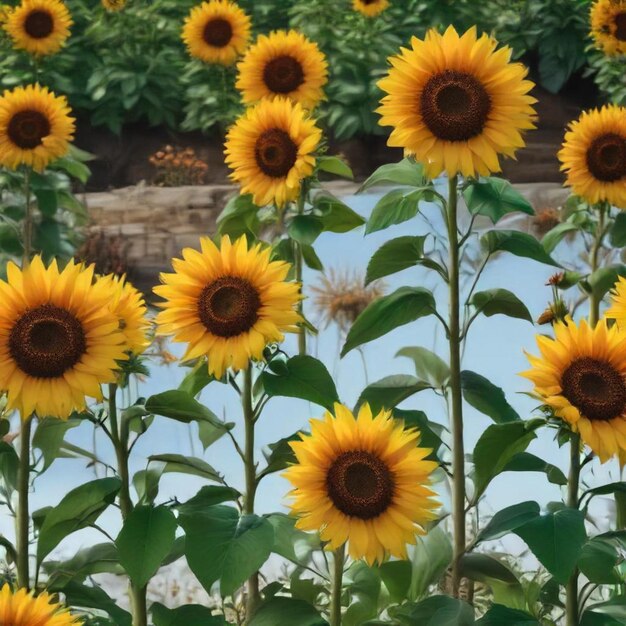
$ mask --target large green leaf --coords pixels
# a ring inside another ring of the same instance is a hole
[[[474,470],[474,482],[475,488],[474,501],[478,500],[492,479],[504,470],[508,463],[519,453],[525,450],[532,440],[536,438],[535,432],[536,424],[522,421],[517,421],[490,425],[478,440],[473,452]]]
[[[401,287],[396,291],[373,302],[362,312],[351,327],[341,353],[342,357],[355,348],[380,337],[401,326],[405,325],[425,316],[433,314],[436,310],[435,300],[432,292],[423,288]]]
[[[38,536],[37,551],[37,562],[41,563],[46,556],[68,535],[95,522],[100,515],[114,500],[121,487],[121,481],[117,478],[110,477],[88,482],[70,491],[60,502],[57,506],[52,508],[46,515]]]
[[[315,608],[308,603],[302,600],[278,596],[272,598],[261,605],[248,623],[248,626],[276,626],[280,624],[292,626],[328,626],[328,622],[324,619]]]
[[[271,374],[267,371],[262,374],[262,381],[266,394],[271,397],[281,396],[298,398],[312,402],[330,410],[339,399],[335,385],[327,369],[322,362],[308,355],[299,355],[293,357],[286,362],[284,367],[278,375]]]
[[[616,548],[610,540],[596,537],[590,540],[583,546],[578,562],[578,567],[585,576],[592,582],[598,584],[619,584],[622,580],[616,568],[620,558]]]
[[[186,534],[185,553],[189,566],[208,593],[219,579],[221,596],[232,595],[244,582],[247,578],[259,569],[271,554],[274,541],[274,529],[267,519],[253,515],[240,516],[237,510],[231,507],[219,505],[191,514],[180,514],[179,522]]]
[[[230,487],[222,486],[214,486],[204,486],[191,498],[185,502],[176,506],[177,510],[182,514],[191,514],[203,511],[218,504],[229,501],[237,501],[241,494],[236,490]]]
[[[476,622],[477,626],[542,626],[539,621],[527,612],[511,608],[498,604],[494,604],[481,619]]]
[[[7,493],[10,493],[17,488],[19,463],[19,458],[14,447],[5,441],[0,441],[0,476]]]
[[[352,180],[354,177],[353,173],[348,163],[340,157],[336,156],[319,156],[316,163],[319,170]]]
[[[461,561],[461,569],[462,575],[472,580],[487,583],[492,579],[498,580],[506,583],[519,585],[519,581],[517,577],[507,565],[497,558],[488,554],[475,552],[464,554]]]
[[[416,216],[419,210],[419,203],[423,201],[433,201],[436,197],[432,186],[424,186],[413,189],[400,190],[393,190],[381,198],[375,206],[367,222],[366,229],[366,234],[382,230],[396,224],[402,223],[411,219]]]
[[[290,445],[290,442],[297,441],[301,439],[298,431],[290,436],[283,438],[276,442],[268,445],[269,453],[264,453],[267,463],[266,467],[259,473],[259,476],[265,476],[283,470],[290,464],[295,462],[295,455]]]
[[[177,473],[190,474],[214,481],[221,481],[220,474],[210,465],[202,459],[178,454],[159,454],[148,456],[148,462],[159,462],[165,464],[161,473]]]
[[[154,626],[226,626],[227,623],[222,615],[216,616],[212,615],[212,609],[198,604],[188,604],[171,609],[158,602],[151,604],[151,610]]]
[[[534,501],[526,501],[506,508],[496,513],[485,527],[479,534],[477,538],[477,542],[497,539],[539,517],[540,513],[540,508],[538,503]]]
[[[461,382],[464,399],[472,406],[479,411],[490,417],[494,422],[499,423],[515,421],[521,420],[520,416],[507,401],[503,391],[486,378],[472,371],[466,370],[461,372]]]
[[[288,234],[291,239],[303,245],[312,245],[323,230],[323,225],[320,219],[313,215],[295,215],[291,221],[288,228]]]
[[[514,318],[522,319],[533,323],[533,319],[525,304],[513,293],[505,289],[492,289],[486,291],[476,292],[472,297],[469,303],[475,307],[477,311],[488,317],[499,314]]]
[[[424,246],[427,236],[403,236],[386,242],[382,247],[377,250],[369,261],[366,274],[365,283],[368,284],[375,280],[401,271],[408,268],[418,265],[424,258]]]
[[[450,536],[438,525],[423,537],[417,537],[415,547],[411,549],[410,554],[412,573],[409,591],[409,600],[419,600],[427,594],[430,586],[438,581],[452,562],[453,552]]]
[[[479,180],[471,181],[466,187],[463,193],[469,212],[473,215],[479,214],[488,217],[495,224],[503,217],[513,212],[521,212],[531,215],[535,213],[531,204],[506,180],[495,177],[487,177]]]
[[[614,222],[609,232],[609,241],[613,247],[620,248],[626,246],[626,213],[620,212],[616,217]]]
[[[165,558],[170,552],[174,544],[177,525],[176,519],[172,511],[164,506],[139,506],[134,509],[124,522],[123,526],[116,540],[120,562],[133,583],[140,588],[144,587],[157,571]]]
[[[188,393],[179,389],[164,392],[154,395],[148,398],[145,405],[145,409],[150,413],[163,416],[185,423],[189,423],[193,421],[206,421],[218,428],[225,429],[232,425],[225,424],[209,409],[201,404]]]
[[[381,579],[389,594],[390,599],[392,603],[402,604],[408,597],[412,574],[412,565],[410,561],[402,560],[384,562],[379,568]]]
[[[39,421],[35,430],[32,443],[33,447],[41,451],[43,458],[43,465],[40,472],[46,471],[58,456],[63,442],[66,435],[69,430],[78,426],[81,424],[81,420],[71,418],[67,420],[60,420],[56,418],[46,418]]]
[[[421,391],[433,388],[430,384],[413,376],[407,375],[392,375],[375,382],[365,388],[358,400],[357,407],[367,402],[374,413],[384,409],[392,409],[406,399]]]
[[[316,215],[320,222],[324,231],[339,233],[343,233],[351,231],[365,223],[365,219],[358,214],[342,201],[326,191],[320,191],[315,196],[313,203]]]
[[[405,357],[412,360],[415,368],[416,377],[429,383],[436,388],[441,388],[445,386],[450,376],[450,369],[447,363],[440,357],[428,349],[421,347],[405,347],[397,352],[396,357]]]
[[[482,246],[491,254],[498,252],[508,252],[517,256],[532,259],[542,263],[557,267],[561,267],[545,250],[538,240],[531,235],[519,231],[505,230],[494,230],[486,233],[482,236],[481,241]]]
[[[408,410],[400,409],[396,407],[392,411],[394,418],[403,420],[406,427],[417,428],[420,433],[420,439],[419,443],[420,447],[429,448],[433,450],[427,458],[430,460],[438,460],[437,454],[443,443],[442,436],[446,429],[441,425],[429,420],[427,416],[423,411],[415,410]]]
[[[422,165],[410,158],[406,158],[399,162],[392,164],[386,164],[378,168],[365,182],[359,190],[359,193],[376,186],[387,185],[397,185],[413,187],[421,187],[426,181]]]
[[[521,452],[513,457],[507,464],[502,471],[507,472],[511,471],[518,472],[541,472],[546,474],[549,482],[559,485],[567,485],[567,479],[561,469],[528,452]]]
[[[584,544],[587,539],[584,522],[584,512],[568,508],[564,508],[555,512],[541,516],[514,530],[516,534],[522,538],[537,558],[559,583],[566,584],[574,570]]]
[[[579,226],[577,224],[570,222],[564,222],[558,224],[543,236],[541,243],[546,252],[551,253],[563,239],[569,233],[579,230]]]
[[[343,615],[342,626],[360,626],[369,620],[377,617],[379,600],[381,595],[381,579],[378,569],[370,567],[362,561],[355,561],[344,574],[344,592],[348,594],[349,599],[347,609]]]
[[[473,607],[463,601],[448,596],[436,595],[417,603],[408,603],[393,611],[393,616],[402,624],[408,626],[450,626],[472,626],[475,622],[474,611]]]
[[[117,549],[114,543],[107,542],[93,545],[80,550],[71,558],[65,561],[46,561],[42,567],[49,576],[47,586],[53,586],[59,589],[71,581],[82,583],[87,576],[103,573],[110,573],[120,575],[124,573],[119,561]]]
[[[602,267],[589,276],[587,280],[588,290],[598,299],[602,299],[614,286],[620,277],[626,277],[626,265],[613,265],[606,267]]]
[[[322,548],[318,534],[308,533],[298,529],[295,526],[296,518],[282,513],[274,513],[267,516],[268,520],[274,528],[274,544],[272,550],[273,552],[294,563],[301,566],[308,565],[314,552]]]

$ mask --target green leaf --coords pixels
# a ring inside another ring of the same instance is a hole
[[[406,600],[408,596],[411,582],[412,569],[412,565],[410,561],[399,560],[397,561],[388,561],[379,566],[379,571],[382,581],[388,592],[391,602],[399,604]]]
[[[619,212],[609,232],[609,240],[612,246],[618,248],[626,247],[626,213]]]
[[[568,508],[564,508],[555,512],[541,516],[514,530],[515,534],[522,538],[537,558],[559,583],[566,584],[574,570],[580,556],[583,545],[587,539],[584,523],[584,512]]]
[[[212,609],[198,604],[188,604],[171,609],[158,602],[151,604],[151,610],[154,626],[226,626],[227,623],[222,615],[216,616],[212,615]]]
[[[392,225],[402,223],[411,219],[417,215],[420,201],[431,201],[436,197],[434,190],[430,185],[411,190],[395,190],[390,192],[381,198],[375,206],[367,222],[365,232],[368,234],[385,229]]]
[[[62,562],[56,561],[46,561],[43,565],[44,570],[50,575],[47,585],[60,588],[71,581],[83,582],[86,577],[102,573],[110,573],[121,575],[124,571],[119,563],[118,553],[115,544],[108,542],[94,545],[81,550],[68,560]]]
[[[428,389],[432,389],[432,386],[428,383],[410,375],[391,375],[371,384],[362,392],[357,403],[358,408],[365,403],[369,404],[372,411],[376,413],[383,409],[392,409],[406,399],[419,392]]]
[[[366,285],[377,279],[396,273],[408,268],[418,265],[424,257],[424,247],[427,236],[403,236],[389,241],[376,251],[369,262],[367,269],[365,281]]]
[[[338,233],[343,233],[351,231],[365,224],[366,220],[338,198],[326,191],[320,191],[314,197],[313,204],[317,217],[321,223],[324,231]]]
[[[268,520],[254,515],[240,516],[235,508],[218,505],[200,512],[179,515],[179,523],[186,533],[185,553],[189,566],[208,593],[215,582],[220,581],[220,591],[222,596],[232,595],[244,582],[248,577],[260,568],[270,555],[274,540],[274,529]]]
[[[620,556],[615,547],[610,540],[598,538],[594,538],[589,541],[583,546],[578,562],[578,567],[583,574],[592,582],[598,584],[619,584],[622,580],[616,568],[620,560]]]
[[[43,456],[43,464],[41,472],[46,471],[57,457],[66,434],[69,430],[78,426],[81,424],[81,419],[76,419],[60,420],[56,418],[45,418],[38,422],[32,442],[33,448],[40,450]]]
[[[409,592],[409,599],[416,600],[427,594],[430,586],[437,583],[451,564],[453,557],[453,550],[450,537],[438,524],[426,535],[417,537],[415,546],[411,551],[411,559],[412,573]]]
[[[626,493],[626,482],[620,481],[606,484],[601,486],[589,489],[584,492],[582,497],[590,495],[590,500],[597,495],[606,495],[614,493]]]
[[[220,475],[213,467],[203,460],[199,458],[176,454],[160,454],[158,455],[152,455],[148,457],[148,462],[159,462],[164,463],[163,473],[180,473],[198,476],[214,481],[221,481]]]
[[[114,500],[121,487],[121,481],[117,478],[110,477],[88,482],[72,490],[61,500],[59,504],[48,512],[39,533],[37,547],[37,562],[41,563],[46,556],[68,535],[95,522],[100,515]]]
[[[214,376],[209,375],[206,360],[199,360],[189,373],[185,377],[179,386],[178,390],[186,393],[193,397],[197,396],[208,385],[215,380]]]
[[[311,215],[296,215],[292,220],[287,230],[290,238],[304,245],[312,245],[324,228],[322,222],[318,217]]]
[[[558,224],[543,236],[541,243],[546,252],[552,253],[557,246],[568,233],[579,230],[579,225],[569,222],[564,222]]]
[[[164,506],[138,506],[127,517],[116,540],[120,562],[131,580],[137,587],[143,588],[158,570],[161,564],[172,548],[174,543],[177,525],[176,519],[172,511]]]
[[[507,565],[493,556],[482,553],[467,553],[463,555],[461,562],[461,569],[462,575],[472,580],[488,584],[490,579],[494,579],[509,584],[519,585],[519,580]]]
[[[539,621],[527,612],[511,608],[498,604],[494,604],[481,619],[476,622],[477,626],[542,626]]]
[[[19,462],[19,458],[13,446],[4,441],[0,441],[0,477],[1,477],[7,492],[10,493],[17,488]]]
[[[58,201],[57,192],[53,189],[40,189],[35,191],[35,196],[37,200],[37,205],[40,212],[47,217],[53,217],[57,211],[58,205]]]
[[[479,534],[476,541],[478,542],[498,539],[507,534],[535,519],[540,516],[540,508],[538,503],[534,501],[526,501],[506,508],[496,513],[492,518],[487,525]]]
[[[473,295],[469,303],[475,307],[479,312],[488,317],[499,314],[528,321],[532,324],[533,320],[532,316],[523,302],[513,293],[505,289],[492,289],[487,291],[477,292]]]
[[[584,613],[581,626],[622,626],[626,621],[626,601],[623,596],[616,596],[610,600],[592,605],[588,606],[588,610]]]
[[[266,371],[262,375],[263,386],[268,396],[274,397],[278,396],[298,398],[312,402],[332,411],[334,403],[340,400],[334,383],[327,369],[321,361],[306,355],[299,355],[291,358],[285,364],[285,371],[279,375],[273,375]]]
[[[233,239],[237,238],[242,235],[251,235],[256,238],[260,229],[260,221],[258,216],[259,208],[254,202],[250,194],[235,196],[228,201],[224,209],[217,219],[217,235],[229,235]]]
[[[521,421],[516,421],[490,425],[478,440],[473,452],[474,470],[474,480],[475,490],[474,501],[478,500],[493,478],[502,472],[509,462],[519,453],[525,450],[532,440],[536,438],[534,431],[536,427],[527,422]]]
[[[307,267],[308,267],[316,271],[323,271],[324,267],[322,262],[319,258],[315,250],[312,246],[303,245],[301,248],[303,259]]]
[[[349,597],[347,609],[343,615],[342,624],[346,626],[361,626],[371,619],[377,617],[379,600],[381,593],[381,580],[378,569],[372,568],[362,561],[357,561],[352,564],[344,574],[344,589]]]
[[[484,234],[481,239],[481,244],[487,251],[490,255],[496,252],[508,252],[517,256],[532,259],[542,263],[557,267],[561,267],[544,249],[537,239],[530,235],[522,232],[509,230],[493,230]]]
[[[321,156],[317,158],[317,166],[319,170],[352,180],[354,179],[354,175],[348,163],[343,159],[337,156]]]
[[[414,364],[416,375],[419,379],[426,381],[436,388],[441,388],[446,385],[450,375],[450,370],[448,364],[436,354],[422,347],[404,347],[396,353],[396,357],[405,357],[411,359]]]
[[[180,513],[189,515],[198,512],[199,513],[216,505],[228,501],[237,501],[241,494],[236,490],[232,488],[224,486],[203,486],[193,497],[176,507]]]
[[[567,479],[561,469],[528,452],[521,452],[513,457],[507,464],[502,471],[507,472],[511,471],[518,472],[540,472],[545,473],[550,483],[558,485],[567,485]]]
[[[274,529],[274,544],[271,551],[300,566],[306,566],[310,562],[315,551],[321,550],[322,546],[318,535],[300,530],[295,527],[296,520],[294,517],[280,513],[274,513],[267,516],[268,520]]]
[[[295,455],[289,443],[293,441],[300,441],[299,431],[274,443],[267,445],[270,451],[269,454],[265,454],[267,465],[259,475],[264,476],[283,470],[296,460]]]
[[[479,214],[488,217],[494,224],[508,214],[515,212],[521,212],[531,215],[535,213],[531,204],[506,180],[495,177],[489,177],[470,182],[466,187],[463,193],[469,212],[473,215]]]
[[[319,614],[315,608],[308,603],[302,600],[278,596],[272,598],[260,606],[249,622],[247,626],[276,626],[279,624],[283,624],[291,626],[328,626],[328,622]]]
[[[436,310],[434,295],[429,290],[422,288],[401,287],[390,295],[382,297],[368,305],[355,321],[349,332],[341,353],[342,357],[355,348],[380,337],[401,326],[405,325],[425,316],[433,314]]]
[[[502,389],[493,384],[486,378],[472,371],[466,370],[461,372],[461,381],[463,396],[467,403],[482,413],[490,417],[494,422],[499,423],[518,421],[522,419],[507,401]]]
[[[418,624],[422,626],[471,626],[475,624],[474,609],[464,601],[441,595],[434,595],[418,603],[411,603],[404,605],[393,611],[393,616],[399,619],[400,623],[407,626],[414,626]]]
[[[587,280],[591,293],[598,299],[602,299],[614,286],[618,281],[620,276],[626,277],[626,265],[614,265],[608,267],[600,268],[590,275]]]
[[[386,164],[378,168],[365,182],[361,187],[358,192],[359,193],[376,186],[387,185],[399,185],[413,187],[421,187],[426,181],[422,165],[410,158],[406,158],[398,163],[392,164]]]
[[[442,437],[445,428],[439,424],[429,421],[427,416],[423,411],[415,410],[404,410],[396,407],[392,411],[394,417],[403,421],[406,427],[417,428],[420,432],[420,447],[429,448],[433,451],[426,458],[430,460],[437,460],[437,454],[443,442]]]

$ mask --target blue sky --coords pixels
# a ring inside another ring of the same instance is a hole
[[[529,322],[500,316],[480,317],[472,326],[462,367],[478,372],[505,390],[508,400],[523,418],[530,417],[535,403],[521,392],[530,391],[530,384],[517,374],[528,367],[523,350],[535,351],[535,329]],[[404,346],[424,346],[446,358],[447,349],[441,327],[433,316],[398,329],[364,347],[370,382],[392,374],[414,374],[409,359],[395,358],[397,351]],[[396,236],[426,234],[429,226],[419,217],[383,231],[365,236],[362,228],[344,235],[323,233],[316,243],[316,250],[327,268],[365,268],[372,254],[386,241]],[[479,290],[498,287],[510,289],[525,303],[535,319],[545,308],[550,292],[544,285],[554,268],[506,254],[489,265],[478,286]],[[334,377],[342,401],[352,407],[365,385],[363,363],[355,350],[339,361],[340,339],[337,329],[331,326],[310,343],[311,353],[325,363]],[[542,504],[562,498],[559,488],[547,482],[544,474],[510,473],[496,478],[488,489],[480,513],[487,514],[522,501],[536,499]],[[296,400],[278,398],[269,402],[257,430],[258,457],[263,447],[306,426],[308,419],[322,415],[320,407]],[[145,468],[147,455],[162,453],[192,454],[192,443],[196,427],[157,417],[152,426],[133,451],[131,472]],[[32,499],[32,508],[55,504],[72,488],[95,477],[93,470],[80,460],[59,459],[38,481]],[[224,474],[229,483],[243,489],[243,470],[229,440],[225,437],[203,453],[199,441],[195,441],[193,454],[200,456]],[[237,396],[230,387],[214,383],[203,391],[201,401],[221,417],[238,424],[233,434],[242,441],[241,415]],[[447,296],[435,273],[415,267],[386,280],[389,292],[402,285],[424,286],[434,291],[440,312],[445,315]],[[279,475],[264,479],[257,496],[258,512],[265,513],[282,509],[289,486]],[[204,483],[195,477],[169,473],[162,478],[159,502],[175,497],[182,501],[193,495]],[[177,388],[186,370],[177,366],[160,367],[154,364],[151,379],[139,385],[141,396]],[[528,450],[567,471],[567,450],[558,448],[551,430],[542,430]],[[447,419],[444,401],[430,392],[421,392],[404,403],[402,407],[424,410],[432,421],[445,424]],[[465,448],[469,452],[491,420],[470,407],[465,406]],[[76,548],[105,539],[94,530],[83,530],[67,539],[59,548],[62,554],[71,554]],[[600,467],[594,463],[585,476],[596,483],[618,480],[619,468],[612,463]],[[87,449],[93,449],[92,426],[86,423],[70,432],[68,440]],[[346,202],[365,217],[369,214],[378,196],[365,194],[345,198]],[[119,527],[119,511],[111,509],[101,517],[100,524],[115,536]],[[422,211],[437,229],[442,227],[439,212],[434,206],[422,205]],[[114,456],[106,439],[98,438],[98,452],[105,461],[114,464]],[[11,519],[3,515],[0,531],[12,537]],[[292,355],[296,352],[295,338],[290,336],[283,348]],[[305,285],[318,281],[316,273],[306,270]],[[444,485],[440,484],[442,501],[447,507],[448,498]],[[599,505],[598,515],[605,518],[608,507]],[[511,545],[514,551],[524,545],[514,540]],[[310,303],[304,303],[309,317],[313,317]],[[174,345],[170,348],[179,355],[182,347]]]

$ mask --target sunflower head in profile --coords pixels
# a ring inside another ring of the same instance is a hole
[[[130,352],[136,355],[141,354],[149,345],[148,333],[150,325],[146,317],[147,309],[143,295],[123,276],[109,274],[98,279],[110,295],[109,306],[111,311],[119,321],[119,328],[124,338],[124,345],[125,351]]]
[[[126,5],[126,0],[101,0],[102,5],[105,10],[109,12],[115,12],[120,11],[124,9]]]
[[[270,250],[259,245],[249,248],[244,236],[233,244],[227,235],[221,239],[219,248],[208,238],[201,239],[201,252],[187,247],[183,252],[183,259],[173,259],[174,273],[162,274],[161,279],[164,284],[155,288],[155,293],[166,300],[159,305],[164,309],[157,315],[158,335],[173,335],[175,341],[189,344],[183,360],[207,357],[209,373],[220,379],[227,369],[241,370],[247,368],[251,359],[261,360],[266,344],[283,341],[283,331],[295,331],[300,318],[295,309],[300,299],[300,286],[295,282],[285,282],[290,266],[284,262],[270,261]]]
[[[434,511],[439,505],[432,497],[436,495],[430,488],[430,474],[437,468],[437,463],[425,460],[431,450],[418,447],[420,436],[418,430],[408,429],[385,410],[374,417],[368,405],[362,405],[356,418],[346,406],[335,404],[334,416],[327,412],[322,420],[311,420],[311,435],[300,434],[302,440],[290,443],[298,462],[287,469],[285,476],[293,485],[291,509],[299,518],[297,525],[300,529],[320,531],[322,540],[329,542],[328,548],[333,550],[348,542],[350,555],[356,559],[364,558],[368,563],[381,562],[389,555],[406,559],[406,544],[414,544],[416,535],[425,533],[425,524],[436,518]]]
[[[82,621],[78,616],[74,616],[64,606],[53,601],[52,596],[44,592],[35,597],[25,589],[20,589],[16,591],[12,591],[8,584],[5,584],[0,592],[0,616],[2,616],[2,624],[8,626],[78,626]]]
[[[499,155],[514,157],[515,151],[524,146],[523,131],[534,128],[534,99],[528,94],[534,84],[526,79],[527,70],[522,64],[510,62],[511,50],[505,47],[496,50],[497,42],[487,35],[478,36],[474,27],[461,36],[450,26],[443,35],[431,29],[423,40],[413,37],[410,49],[402,49],[400,55],[390,58],[391,66],[388,75],[378,83],[385,94],[378,110],[382,117],[379,124],[393,127],[387,144],[407,150],[423,165],[428,176],[433,179],[444,171],[450,176],[460,173],[464,176],[487,175],[501,170]]]
[[[54,54],[60,50],[70,35],[70,28],[73,22],[66,6],[61,0],[24,0],[11,11],[5,24],[4,28],[10,36],[16,49],[24,50],[35,56],[44,56]]]
[[[0,165],[15,170],[21,165],[30,166],[37,171],[43,171],[49,163],[65,155],[69,149],[69,144],[73,137],[75,125],[65,97],[57,97],[46,88],[38,85],[31,85],[4,92],[0,99]]]
[[[239,74],[236,87],[241,91],[244,103],[251,104],[264,98],[285,97],[300,103],[304,108],[313,109],[324,97],[323,88],[327,81],[327,64],[325,57],[316,44],[297,31],[275,31],[267,35],[260,35],[254,45],[250,47],[238,65]]]
[[[579,432],[583,440],[598,456],[603,463],[622,450],[626,450],[626,336],[615,326],[608,328],[606,321],[602,320],[592,329],[584,319],[578,326],[568,317],[564,322],[554,324],[555,339],[539,335],[537,341],[542,356],[527,355],[532,367],[521,375],[534,382],[535,391],[554,412],[556,416],[568,423],[573,431]]]
[[[353,9],[368,17],[373,17],[378,15],[389,7],[389,0],[353,0]]]
[[[229,130],[225,146],[226,162],[232,170],[231,178],[241,185],[241,192],[252,194],[257,205],[262,206],[273,203],[280,207],[298,196],[302,180],[312,174],[315,166],[315,152],[321,139],[321,130],[317,127],[314,119],[309,117],[301,105],[284,98],[263,101],[248,109]]]
[[[598,0],[592,5],[591,12],[591,33],[597,47],[601,49],[606,54],[611,56],[615,55],[626,54],[626,0]]]
[[[226,65],[234,64],[239,55],[243,54],[247,46],[251,27],[250,17],[235,3],[229,0],[209,0],[193,8],[185,21],[182,34],[182,38],[190,55],[207,63]]]
[[[617,325],[620,330],[626,330],[626,278],[620,276],[617,283],[614,286],[611,292],[611,306],[606,311],[604,316],[608,319],[614,319]]]
[[[93,283],[93,267],[86,268],[71,262],[60,272],[54,260],[46,269],[40,256],[36,256],[27,268],[22,270],[12,263],[7,266],[8,281],[0,281],[0,389],[7,391],[7,408],[19,410],[24,419],[34,413],[41,417],[49,416],[65,419],[75,410],[79,411],[85,408],[86,396],[102,399],[100,384],[115,382],[116,361],[125,359],[123,339],[118,320],[109,308],[111,293],[102,283]]]
[[[592,204],[607,202],[620,208],[626,208],[626,108],[613,105],[610,105],[582,113],[580,118],[571,124],[565,136],[565,141],[558,155],[561,164],[561,170],[566,172],[567,182],[574,192]]]

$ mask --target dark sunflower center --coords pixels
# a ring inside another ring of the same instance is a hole
[[[9,137],[14,144],[22,149],[33,149],[42,144],[42,140],[50,134],[51,127],[48,119],[43,113],[33,110],[22,110],[13,115],[9,122],[7,132]]]
[[[263,80],[271,92],[282,94],[287,94],[297,89],[304,83],[304,72],[301,63],[291,56],[283,55],[273,59],[266,64],[263,74]]]
[[[610,420],[623,414],[626,409],[626,383],[621,373],[608,362],[588,357],[583,357],[572,362],[562,375],[561,384],[564,396],[586,417],[591,420]]]
[[[615,24],[616,28],[615,32],[615,36],[618,40],[626,42],[626,12],[622,12],[617,14],[615,18]]]
[[[36,39],[42,39],[47,37],[54,31],[54,22],[52,16],[47,11],[41,10],[36,10],[29,13],[24,22],[24,29],[29,36]]]
[[[335,506],[344,514],[366,520],[374,518],[381,514],[388,508],[392,501],[394,492],[394,480],[386,464],[380,459],[371,453],[363,451],[352,451],[341,454],[334,462],[327,473],[326,482],[328,493]]]
[[[599,180],[605,182],[614,182],[623,178],[626,176],[626,139],[615,133],[608,133],[598,137],[592,142],[587,151],[586,159],[589,170],[594,177]]]
[[[16,321],[9,334],[9,350],[13,359],[21,370],[30,376],[40,378],[54,378],[59,377],[78,362],[86,351],[86,339],[82,324],[68,311],[54,305],[47,304],[27,311]]]
[[[204,28],[203,37],[204,41],[209,45],[220,48],[229,44],[232,38],[233,30],[229,21],[221,18],[217,18],[207,22]]]
[[[261,134],[256,142],[255,149],[255,155],[256,161],[260,169],[268,176],[276,178],[286,177],[296,162],[298,149],[295,143],[287,132],[281,129],[270,129]]]
[[[480,134],[483,130],[491,110],[491,100],[483,85],[472,75],[453,70],[447,70],[433,76],[426,84],[422,92],[420,100],[420,112],[427,127],[439,139],[450,141],[466,141]]]
[[[253,285],[246,280],[238,277],[225,276],[218,279],[204,288],[198,300],[198,311],[200,319],[209,332],[220,337],[233,337],[241,334],[251,329],[258,319],[258,314],[261,304],[259,293]]]

